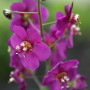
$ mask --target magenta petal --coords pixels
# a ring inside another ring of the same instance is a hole
[[[40,35],[36,30],[28,29],[27,32],[28,35],[27,36],[28,40],[32,43],[37,42],[41,42],[41,36]]]
[[[70,5],[65,5],[64,10],[65,8],[65,14],[67,15],[69,11],[70,7]]]
[[[67,46],[67,38],[64,38],[64,40],[63,38],[57,46],[59,54],[62,60],[65,60],[66,58]]]
[[[75,66],[79,64],[79,61],[77,60],[68,60],[70,61],[66,61],[62,66],[62,67],[66,67],[68,68],[64,68],[67,72],[70,68],[75,67],[77,67]]]
[[[61,11],[57,11],[59,12],[56,12],[56,21],[60,18],[64,16],[62,12]]]
[[[50,48],[48,47],[49,46],[42,42],[40,43],[34,43],[33,50],[33,51],[37,56],[40,60],[41,61],[45,60],[49,58],[51,51],[50,53]]]
[[[48,18],[48,11],[44,6],[40,6],[41,14],[43,24]]]
[[[17,16],[13,18],[12,19],[10,24],[10,28],[12,32],[14,32],[13,29],[14,25],[21,26],[23,25],[23,20],[22,22],[21,16]]]
[[[73,37],[71,33],[72,32],[69,32],[68,39],[68,48],[73,48]]]
[[[51,75],[51,76],[47,74],[43,79],[42,81],[42,85],[46,85],[44,86],[50,85],[54,80],[55,82],[56,77],[55,79],[55,76]]]
[[[71,17],[73,6],[73,1],[70,7],[69,12],[68,12],[66,17],[69,19]]]
[[[25,9],[25,5],[22,3],[13,3],[11,6],[11,10],[14,11],[24,11]]]
[[[25,5],[27,10],[32,11],[34,11],[36,9],[37,5],[36,1],[34,0],[22,0],[22,1]]]
[[[50,90],[63,90],[59,87],[61,87],[60,84],[61,83],[57,80],[53,82],[50,86]]]
[[[67,74],[70,80],[71,81],[74,77],[75,79],[75,77],[77,74],[77,67],[73,67],[75,68],[70,68],[72,69],[68,70]]]
[[[13,33],[17,33],[15,34],[23,40],[25,40],[27,36],[27,34],[24,28],[20,26],[14,26],[13,31],[15,32]]]
[[[28,52],[26,55],[26,57],[21,59],[21,61],[25,68],[32,70],[32,71],[38,68],[39,66],[39,60],[36,55],[32,52]]]
[[[10,38],[12,47],[15,49],[16,49],[16,46],[21,44],[22,40],[15,34],[12,34],[14,35]]]
[[[68,19],[64,16],[60,18],[59,18],[56,24],[58,30],[61,31],[65,31],[66,28],[68,23]]]

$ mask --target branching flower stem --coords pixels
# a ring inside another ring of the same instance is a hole
[[[38,12],[26,12],[14,11],[10,11],[13,13],[25,14],[38,14]]]
[[[44,42],[43,32],[43,28],[41,16],[40,7],[40,0],[38,0],[38,13],[40,26],[40,30],[42,41]]]
[[[56,21],[52,22],[49,22],[41,25],[43,25],[44,26],[54,24],[56,24]]]
[[[28,21],[36,31],[40,33],[40,31],[33,23],[29,17],[28,20]]]

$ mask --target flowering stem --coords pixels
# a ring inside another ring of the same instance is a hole
[[[50,23],[41,24],[44,26],[54,24],[57,22],[55,20],[54,22],[48,22]]]
[[[42,87],[40,82],[34,73],[32,73],[32,77],[34,81],[35,81],[37,85],[40,89],[41,90],[43,90],[43,87]]]
[[[24,12],[16,11],[12,11],[10,12],[15,13],[26,14],[38,14],[38,12]]]
[[[44,41],[43,33],[43,29],[41,16],[40,7],[40,0],[38,0],[38,13],[40,25],[40,30],[42,41]]]
[[[29,17],[28,20],[29,22],[35,30],[40,33],[40,31],[33,23]]]
[[[50,44],[50,48],[51,48],[62,39],[66,37],[66,35],[61,36],[59,39],[57,39],[51,46]]]

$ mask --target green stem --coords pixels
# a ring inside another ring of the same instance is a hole
[[[40,33],[40,31],[33,23],[30,18],[27,19],[31,25],[36,31]]]
[[[35,82],[40,89],[41,90],[43,90],[43,87],[42,87],[40,82],[34,73],[32,71],[32,77]]]
[[[54,22],[48,22],[50,23],[41,24],[44,26],[54,24],[57,22],[55,20]]]
[[[40,26],[40,31],[42,40],[44,43],[43,31],[42,21],[41,17],[40,6],[40,0],[38,0],[38,13]]]

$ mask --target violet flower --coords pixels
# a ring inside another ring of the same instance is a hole
[[[87,80],[85,76],[79,75],[77,75],[74,81],[75,82],[74,85],[73,85],[71,90],[85,90],[87,87],[87,85],[85,81]]]
[[[10,27],[13,33],[13,27],[14,25],[21,26],[25,28],[28,28],[29,24],[30,25],[27,19],[28,18],[30,18],[32,21],[34,25],[40,24],[39,23],[39,21],[38,14],[23,14],[15,13],[13,14],[14,16],[12,20],[11,19]],[[27,12],[37,12],[37,2],[34,0],[22,0],[22,2],[14,3],[11,5],[11,10],[14,11]],[[41,8],[41,12],[42,22],[44,23],[48,17],[48,13],[47,9],[43,6],[39,7]]]
[[[80,31],[79,33],[80,29],[77,25],[76,23],[80,22],[79,21],[79,15],[78,14],[74,15],[73,15],[72,11],[73,7],[73,3],[72,2],[71,6],[67,5],[65,7],[65,16],[61,13],[63,12],[58,11],[56,14],[56,18],[57,22],[56,24],[58,32],[57,30],[56,35],[58,38],[65,34],[66,34],[66,35],[68,39],[68,43],[67,43],[69,48],[72,48],[73,46],[73,36],[76,35],[81,35],[81,33]]]
[[[21,59],[21,61],[25,68],[27,68],[31,70],[34,70],[38,68],[39,66],[39,60],[42,61],[46,60],[50,55],[50,49],[46,44],[41,41],[41,38],[39,34],[36,30],[30,29],[27,30],[27,33],[24,28],[19,26],[15,26],[14,28],[14,32],[15,32],[11,38],[10,37],[12,47],[17,50],[17,51],[16,55],[17,53]]]
[[[73,79],[74,79],[77,73],[77,66],[79,62],[76,60],[71,60],[64,62],[60,62],[52,69],[47,73],[43,79],[42,84],[43,85],[51,87],[50,88],[50,90],[66,90],[66,89],[68,86],[68,82],[69,82]]]

